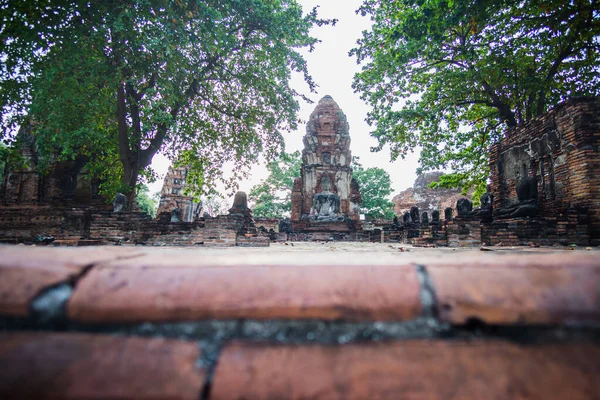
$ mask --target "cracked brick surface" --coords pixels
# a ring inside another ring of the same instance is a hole
[[[599,369],[600,346],[586,345],[556,345],[520,346],[505,342],[487,341],[466,342],[454,341],[447,342],[416,340],[412,341],[338,346],[282,346],[234,343],[225,349],[216,370],[211,399],[415,399],[593,399],[600,393]]]
[[[574,254],[568,251],[545,253],[541,252],[520,254],[506,252],[486,257],[477,254],[469,254],[457,258],[421,260],[426,266],[436,291],[438,311],[442,320],[455,324],[465,324],[471,319],[476,319],[488,324],[541,324],[600,325],[600,263],[598,255],[589,253]]]
[[[440,266],[427,268],[436,289],[439,314],[442,320],[456,324],[465,324],[471,319],[475,318],[489,324],[566,324],[570,325],[589,324],[600,324],[600,267],[587,267],[553,266],[522,268],[511,266],[460,266],[462,267]]]
[[[196,366],[200,352],[196,343],[162,339],[128,338],[103,335],[77,334],[8,333],[0,335],[0,398],[7,399],[47,398],[74,399],[92,398],[149,399],[198,399],[204,383],[205,372]]]
[[[419,299],[419,285],[414,268],[409,265],[298,265],[291,259],[287,265],[269,265],[205,266],[188,257],[188,266],[163,267],[152,265],[151,261],[132,260],[127,267],[117,265],[95,268],[79,284],[69,304],[69,317],[80,322],[124,322],[246,318],[255,319],[392,320],[404,320],[416,318],[421,310]]]
[[[0,332],[0,398],[20,398],[258,399],[299,398],[330,399],[598,399],[600,363],[600,251],[566,250],[544,248],[484,251],[405,248],[371,244],[316,243],[255,249],[223,249],[123,247],[66,249],[0,245]]]
[[[62,282],[70,281],[79,275],[87,266],[112,260],[122,257],[131,257],[142,253],[132,248],[106,248],[72,249],[38,248],[19,246],[0,246],[0,315],[28,316],[30,303],[40,292],[47,288]]]

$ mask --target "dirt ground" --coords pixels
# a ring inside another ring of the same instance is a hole
[[[395,254],[400,253],[411,253],[415,255],[436,255],[443,256],[460,254],[486,252],[502,254],[509,253],[563,253],[568,251],[583,252],[600,252],[600,247],[588,247],[576,246],[571,248],[566,246],[544,247],[524,247],[486,246],[469,248],[463,247],[459,248],[439,247],[416,247],[408,244],[390,243],[348,242],[332,242],[297,242],[271,243],[269,247],[228,247],[204,247],[200,246],[178,247],[179,249],[205,251],[214,251],[276,253],[300,253],[304,252],[317,253],[347,252],[352,253],[374,253],[378,254],[387,253]],[[144,246],[144,249],[152,249],[153,247]],[[167,246],[159,249],[171,248]]]
[[[166,259],[175,254],[195,259],[225,264],[239,264],[241,258],[249,265],[270,264],[284,265],[297,264],[314,265],[315,263],[327,265],[343,264],[347,265],[356,264],[381,265],[385,264],[424,263],[433,261],[437,263],[475,263],[492,264],[509,262],[508,258],[514,258],[525,261],[536,263],[535,255],[546,254],[562,255],[554,261],[568,259],[572,256],[596,254],[600,257],[600,248],[596,247],[519,247],[432,248],[414,247],[412,245],[393,243],[329,242],[288,242],[284,243],[273,243],[268,247],[204,247],[200,246],[172,247],[132,246],[132,249],[140,250],[150,256],[156,254],[157,258]],[[553,258],[544,257],[545,261]]]

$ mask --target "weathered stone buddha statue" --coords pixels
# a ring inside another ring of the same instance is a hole
[[[473,215],[479,217],[482,221],[486,221],[488,222],[492,220],[493,202],[493,195],[490,190],[488,186],[488,191],[482,194],[480,198],[480,207],[473,210]]]
[[[127,198],[124,194],[120,193],[117,193],[112,203],[113,208],[113,212],[118,213],[125,212],[127,208]]]
[[[181,216],[181,210],[177,207],[176,207],[171,210],[171,214],[170,221],[172,223],[176,222],[180,222],[182,221]]]
[[[494,211],[494,217],[503,218],[532,217],[536,216],[538,211],[537,198],[538,194],[537,189],[537,177],[525,176],[524,178],[520,179],[516,185],[517,200],[516,204],[504,207]]]
[[[413,206],[410,208],[410,212],[411,222],[415,224],[419,224],[420,222],[419,210],[417,206]]]
[[[248,206],[247,195],[244,191],[239,191],[235,193],[233,205],[231,209],[229,209],[229,214],[243,214],[241,215],[251,214],[251,211]]]
[[[424,225],[428,225],[429,223],[429,216],[427,212],[423,212],[421,216],[421,224]]]
[[[440,214],[439,210],[433,210],[432,212],[431,219],[431,223],[434,224],[440,224]]]
[[[313,205],[314,219],[318,221],[333,221],[344,220],[343,216],[340,215],[340,197],[334,193],[331,192],[331,183],[329,178],[326,174],[321,181],[321,192],[314,195],[313,200]]]
[[[473,207],[472,203],[469,199],[465,198],[461,198],[457,200],[457,202],[456,207],[458,216],[463,217],[471,216]]]
[[[451,220],[453,217],[453,208],[451,207],[446,207],[444,210],[444,217],[446,221]]]
[[[258,233],[252,214],[252,210],[248,207],[247,194],[241,190],[235,193],[233,205],[229,210],[228,218],[231,220],[238,220],[239,226],[237,234],[240,235],[252,235],[256,236]]]

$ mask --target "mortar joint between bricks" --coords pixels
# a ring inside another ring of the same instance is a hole
[[[223,339],[214,339],[210,340],[201,340],[197,343],[200,350],[200,357],[197,361],[197,366],[205,370],[206,372],[204,383],[201,391],[199,394],[199,400],[206,400],[210,399],[212,384],[219,359],[225,343]]]
[[[434,319],[439,324],[438,301],[434,285],[432,279],[426,266],[419,264],[415,264],[415,268],[420,286],[420,299],[422,307],[422,317]]]

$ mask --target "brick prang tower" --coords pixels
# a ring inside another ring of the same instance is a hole
[[[302,230],[310,219],[315,215],[314,202],[315,195],[328,190],[339,197],[339,215],[348,221],[359,221],[361,197],[357,182],[352,178],[350,142],[349,127],[346,116],[331,96],[327,95],[322,98],[311,115],[307,124],[306,133],[303,139],[304,147],[302,154],[301,177],[295,179],[292,195],[292,209],[291,213],[292,229],[297,230]]]

